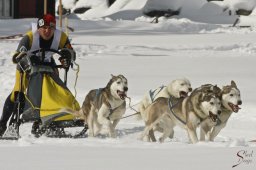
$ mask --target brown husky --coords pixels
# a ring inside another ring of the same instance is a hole
[[[146,136],[153,141],[155,141],[153,134],[153,130],[152,130],[155,125],[160,124],[163,130],[163,134],[158,141],[162,142],[168,137],[173,137],[174,133],[173,128],[177,125],[187,130],[190,139],[192,143],[198,142],[198,138],[196,132],[197,127],[202,121],[208,117],[210,117],[212,121],[217,121],[217,115],[221,113],[220,107],[221,105],[219,97],[214,91],[218,90],[216,86],[213,86],[210,92],[208,86],[202,86],[194,90],[191,95],[185,98],[178,101],[172,102],[167,98],[159,98],[154,101],[145,111],[146,119],[146,126],[142,134],[141,139],[142,139]]]
[[[79,112],[73,113],[76,117],[84,119],[88,125],[89,129],[89,136],[96,136],[101,130],[103,125],[107,125],[108,132],[110,137],[116,137],[115,128],[117,124],[120,120],[125,112],[126,108],[126,104],[125,100],[128,89],[128,83],[126,78],[122,75],[114,76],[112,74],[112,77],[105,88],[91,90],[86,96],[84,101],[82,107]]]

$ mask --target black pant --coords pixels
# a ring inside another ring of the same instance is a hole
[[[6,129],[8,120],[9,120],[10,116],[11,116],[14,109],[14,102],[12,102],[10,98],[11,98],[11,93],[6,99],[4,105],[2,115],[0,121],[0,127],[3,127],[1,128]]]

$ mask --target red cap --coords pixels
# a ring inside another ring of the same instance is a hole
[[[56,22],[55,17],[50,14],[47,14],[43,15],[43,17],[39,18],[37,22],[37,28],[39,28],[45,26],[49,26],[54,27],[56,26]]]

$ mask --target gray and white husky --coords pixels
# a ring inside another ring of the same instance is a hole
[[[170,100],[170,98],[165,98],[161,97],[157,99],[145,110],[146,126],[141,136],[142,141],[147,135],[147,140],[155,141],[153,129],[157,124],[160,124],[163,130],[163,134],[158,141],[162,142],[168,137],[173,137],[174,133],[174,127],[177,125],[187,130],[190,139],[192,143],[198,142],[198,138],[196,133],[196,129],[200,123],[202,121],[208,117],[210,117],[213,122],[217,121],[217,116],[221,111],[220,109],[221,105],[219,96],[213,91],[219,90],[214,87],[210,92],[208,87],[202,86],[194,90],[191,95],[185,98],[175,101]]]
[[[89,129],[89,136],[96,136],[101,130],[103,125],[107,126],[109,137],[116,137],[115,127],[118,123],[122,117],[126,110],[126,105],[125,98],[127,97],[128,85],[127,79],[122,75],[114,76],[113,74],[112,77],[108,83],[106,87],[98,89],[94,89],[90,91],[86,96],[80,111],[73,113],[76,117],[84,119],[88,125]]]
[[[231,85],[224,86],[221,92],[221,104],[222,102],[221,109],[222,111],[220,115],[219,114],[219,119],[216,124],[216,122],[212,122],[211,120],[207,119],[203,121],[200,125],[201,129],[200,130],[200,140],[204,141],[206,136],[207,138],[207,140],[214,141],[214,139],[219,133],[226,125],[228,120],[233,112],[237,113],[239,111],[240,107],[239,107],[242,103],[240,92],[240,91],[237,87],[236,83],[232,80],[231,83]]]
[[[181,79],[176,79],[166,86],[162,86],[156,89],[146,92],[139,104],[138,111],[139,109],[139,116],[141,116],[143,120],[145,120],[145,116],[144,112],[147,107],[154,101],[158,98],[161,97],[168,98],[171,96],[178,99],[179,98],[187,97],[189,92],[191,92],[192,91],[191,84],[189,80],[185,78],[179,78]]]

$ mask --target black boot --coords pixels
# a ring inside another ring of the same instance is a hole
[[[6,99],[4,105],[2,115],[0,121],[0,136],[2,136],[7,128],[7,123],[9,119],[12,114],[14,107],[14,102],[12,102],[10,98],[11,97],[11,93]]]
[[[7,128],[6,125],[4,125],[0,124],[0,137],[4,134]]]

